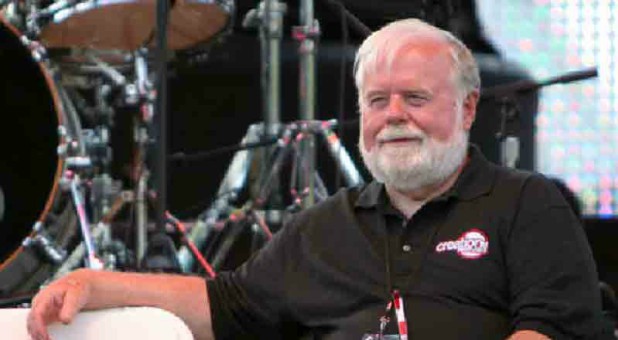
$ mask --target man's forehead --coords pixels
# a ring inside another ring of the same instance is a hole
[[[387,39],[377,45],[370,55],[366,56],[364,71],[365,75],[369,72],[375,72],[379,71],[383,72],[392,68],[396,62],[410,58],[423,59],[428,59],[426,62],[434,61],[439,62],[451,61],[450,47],[445,40],[435,36],[426,36],[420,35],[417,37],[409,37],[404,41],[395,41],[391,39]]]
[[[452,59],[447,49],[442,48],[438,45],[420,45],[412,44],[407,45],[391,54],[376,55],[373,60],[369,60],[363,71],[363,78],[371,78],[375,81],[382,77],[390,77],[394,76],[401,81],[405,78],[411,81],[415,80],[430,81],[431,79],[438,80],[440,72],[452,70],[453,64]]]

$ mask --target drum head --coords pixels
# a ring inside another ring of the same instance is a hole
[[[29,51],[20,41],[14,28],[0,20],[0,87],[0,102],[2,106],[2,126],[0,136],[0,187],[4,194],[5,211],[0,223],[0,260],[2,261],[20,246],[23,240],[30,232],[34,223],[39,219],[53,187],[58,161],[56,150],[58,144],[57,127],[59,123],[51,92],[39,64],[34,61]]]

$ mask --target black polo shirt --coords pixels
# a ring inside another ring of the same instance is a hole
[[[599,293],[594,262],[582,227],[555,186],[541,175],[511,170],[491,164],[473,146],[469,161],[453,187],[444,194],[428,202],[408,221],[389,203],[383,185],[373,182],[363,188],[342,190],[325,201],[299,213],[260,251],[235,272],[223,273],[215,280],[207,282],[216,339],[264,338],[273,339],[309,338],[328,339],[361,339],[365,333],[378,333],[379,319],[384,313],[392,289],[399,289],[403,296],[409,332],[412,339],[503,339],[518,329],[532,329],[556,338],[593,338],[603,329]],[[392,326],[387,332],[397,332]]]

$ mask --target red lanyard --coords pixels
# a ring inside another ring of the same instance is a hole
[[[384,332],[386,325],[390,322],[390,318],[388,316],[394,306],[395,311],[395,315],[397,320],[397,324],[399,335],[399,340],[408,340],[408,330],[404,307],[404,302],[399,290],[394,290],[390,293],[392,298],[387,305],[386,310],[386,314],[380,318],[380,328],[379,339],[383,339]]]
[[[404,308],[404,302],[402,296],[398,290],[393,290],[392,295],[394,305],[395,309],[395,314],[396,316],[398,329],[400,337],[400,340],[408,340],[408,331],[406,318]]]

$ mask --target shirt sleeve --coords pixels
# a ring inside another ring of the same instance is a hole
[[[600,338],[604,328],[601,313],[600,296],[595,263],[583,227],[558,190],[553,184],[541,176],[532,176],[523,187],[516,216],[508,234],[506,257],[510,287],[511,311],[514,331],[527,329],[538,331],[554,339],[577,338]]]
[[[282,328],[287,327],[288,321],[283,317],[290,314],[285,312],[285,271],[290,259],[290,253],[288,249],[293,246],[294,238],[292,234],[293,226],[287,224],[259,251],[235,271],[221,273],[213,280],[207,280],[207,286],[214,332],[216,340],[227,339],[248,339],[259,338],[278,339],[282,338]]]

